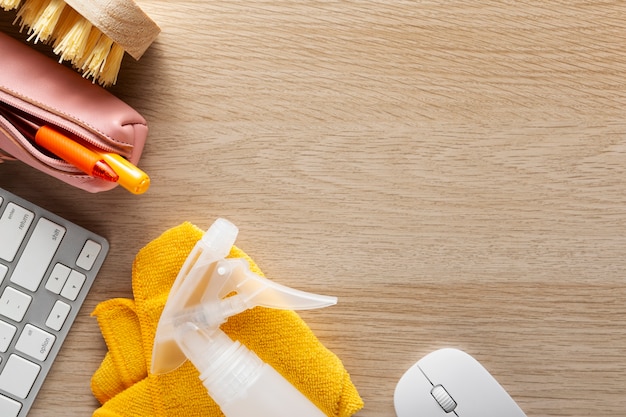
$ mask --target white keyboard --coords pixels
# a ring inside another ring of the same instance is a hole
[[[25,417],[30,409],[81,306],[108,252],[109,246],[105,239],[0,188],[0,417]]]

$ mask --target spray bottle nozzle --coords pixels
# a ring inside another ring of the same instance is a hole
[[[199,331],[209,344],[211,335],[219,331],[219,326],[232,316],[257,306],[279,309],[302,310],[319,308],[336,304],[336,297],[323,296],[300,291],[275,283],[252,272],[244,259],[226,258],[229,253],[238,233],[237,227],[224,219],[218,219],[204,235],[192,250],[182,267],[173,285],[165,307],[160,319],[155,337],[151,371],[158,374],[172,371],[184,363],[187,358],[181,346],[184,332]]]

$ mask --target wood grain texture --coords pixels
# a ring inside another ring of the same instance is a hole
[[[241,228],[238,244],[256,260],[268,276],[289,286],[340,296],[337,307],[302,314],[321,340],[342,358],[366,404],[358,417],[393,416],[393,390],[403,371],[425,354],[443,346],[457,346],[478,358],[518,402],[528,416],[623,416],[626,405],[626,187],[625,175],[626,139],[626,5],[617,1],[256,1],[144,0],[138,3],[163,31],[140,61],[125,60],[115,92],[147,117],[151,132],[141,165],[152,177],[152,188],[142,197],[120,190],[89,196],[15,163],[0,164],[0,184],[110,238],[112,251],[32,415],[89,416],[97,405],[89,391],[88,380],[106,351],[95,321],[87,315],[100,300],[131,296],[130,270],[133,257],[140,248],[168,228],[188,220],[206,229],[217,215],[229,218]],[[0,29],[15,32],[10,13],[3,14]]]

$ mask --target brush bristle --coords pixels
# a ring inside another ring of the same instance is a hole
[[[91,78],[96,82],[105,87],[115,84],[124,54],[124,49],[118,45],[62,0],[26,0],[18,10],[14,24],[18,23],[21,32],[27,27],[29,36],[28,40],[36,43],[40,41],[51,44],[55,54],[59,56],[59,62],[68,61],[87,78]],[[0,0],[0,6],[6,10],[17,8],[21,0]]]
[[[63,0],[51,0],[40,12],[36,19],[31,25],[31,34],[28,40],[36,43],[39,41],[47,42],[51,37],[54,30],[65,7],[65,4]]]
[[[42,9],[49,3],[45,0],[28,0],[22,4],[17,13],[17,15],[13,23],[14,24],[19,23],[21,32],[26,27],[27,27],[36,20]]]
[[[20,0],[0,0],[0,8],[4,9],[6,11],[12,10],[17,8],[20,4]]]
[[[75,57],[79,57],[83,55],[87,44],[88,36],[91,30],[92,26],[90,22],[82,18],[79,14],[69,7],[64,9],[64,13],[53,33],[53,40],[52,45],[54,53],[59,56],[60,62],[65,61],[72,61]]]
[[[74,64],[83,72],[83,76],[87,78],[92,77],[102,84],[104,82],[114,84],[116,80],[124,53],[123,49],[117,45],[107,36],[98,32],[100,35],[92,48],[88,48],[88,53],[84,54],[81,60]],[[95,28],[92,28],[93,35]]]

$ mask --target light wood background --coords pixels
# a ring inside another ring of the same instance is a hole
[[[95,195],[76,190],[17,163],[0,165],[0,185],[109,238],[112,250],[31,416],[89,416],[97,406],[88,383],[106,350],[95,321],[89,314],[96,304],[112,297],[131,297],[130,267],[136,251],[167,229],[186,220],[206,229],[218,215],[230,219],[241,228],[238,245],[250,254],[271,278],[299,289],[339,296],[338,306],[302,314],[321,340],[343,360],[366,404],[359,417],[393,416],[393,389],[404,371],[429,351],[448,346],[462,348],[483,363],[529,416],[623,416],[626,408],[626,3],[618,1],[278,1],[142,0],[139,4],[162,27],[162,33],[139,62],[126,57],[117,85],[110,90],[139,110],[148,120],[151,131],[141,166],[152,176],[153,186],[144,196],[134,196],[122,189]],[[2,13],[0,29],[11,32],[12,14]]]

